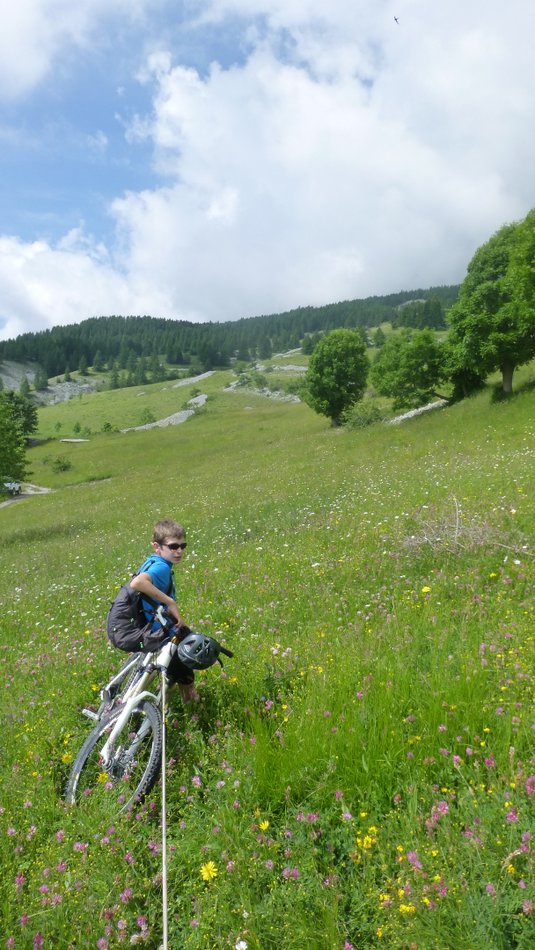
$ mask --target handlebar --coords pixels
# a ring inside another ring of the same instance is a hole
[[[170,633],[175,626],[174,620],[168,615],[166,607],[163,605],[159,605],[155,612],[155,618],[166,632]],[[233,652],[220,644],[217,640],[214,641],[217,645],[219,652],[229,658],[234,656]],[[188,627],[186,630],[190,632]]]
[[[155,612],[155,618],[161,625],[166,631],[168,631],[175,626],[175,622],[172,619],[167,613],[167,611],[164,605],[159,605]]]

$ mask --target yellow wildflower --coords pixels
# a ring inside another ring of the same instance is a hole
[[[201,876],[204,881],[209,882],[213,880],[217,876],[218,872],[217,867],[213,861],[209,861],[201,866],[200,871]]]

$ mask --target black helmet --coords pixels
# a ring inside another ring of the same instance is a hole
[[[194,632],[190,632],[177,646],[177,655],[183,664],[190,669],[199,670],[208,668],[218,661],[220,652],[231,656],[232,654],[220,645],[216,640],[206,635]]]

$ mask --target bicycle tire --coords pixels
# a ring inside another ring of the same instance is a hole
[[[66,804],[78,804],[82,801],[104,796],[108,806],[123,813],[136,803],[140,803],[153,787],[160,773],[163,735],[161,713],[152,703],[142,699],[132,710],[115,740],[110,760],[104,768],[101,752],[117,719],[123,713],[121,708],[116,709],[96,725],[83,744],[73,764],[65,790]],[[143,725],[146,734],[139,740],[139,733]]]

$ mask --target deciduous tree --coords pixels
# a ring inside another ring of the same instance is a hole
[[[425,404],[433,397],[445,398],[437,392],[437,386],[445,379],[444,357],[441,347],[432,331],[425,329],[411,333],[406,330],[388,337],[372,365],[371,380],[376,390],[382,395],[393,398],[393,409],[415,408]]]
[[[516,367],[532,359],[535,354],[535,322],[533,278],[535,243],[535,212],[531,211],[523,222],[505,225],[477,250],[468,267],[467,275],[461,286],[458,302],[449,311],[450,334],[449,341],[451,375],[464,371],[483,377],[496,370],[501,371],[503,392],[508,393],[512,391],[513,374]]]
[[[38,416],[37,407],[34,401],[30,398],[22,393],[8,390],[4,392],[3,396],[4,400],[9,406],[14,419],[17,421],[21,428],[23,435],[27,437],[37,430],[38,424]]]
[[[339,425],[343,412],[360,399],[364,395],[369,369],[369,363],[364,342],[360,333],[349,329],[337,329],[322,337],[316,346],[310,358],[308,370],[305,377],[303,395],[306,402],[317,412],[329,417],[333,425]]]
[[[0,484],[10,480],[22,480],[26,473],[26,440],[20,416],[14,410],[13,405],[5,392],[0,392]]]

